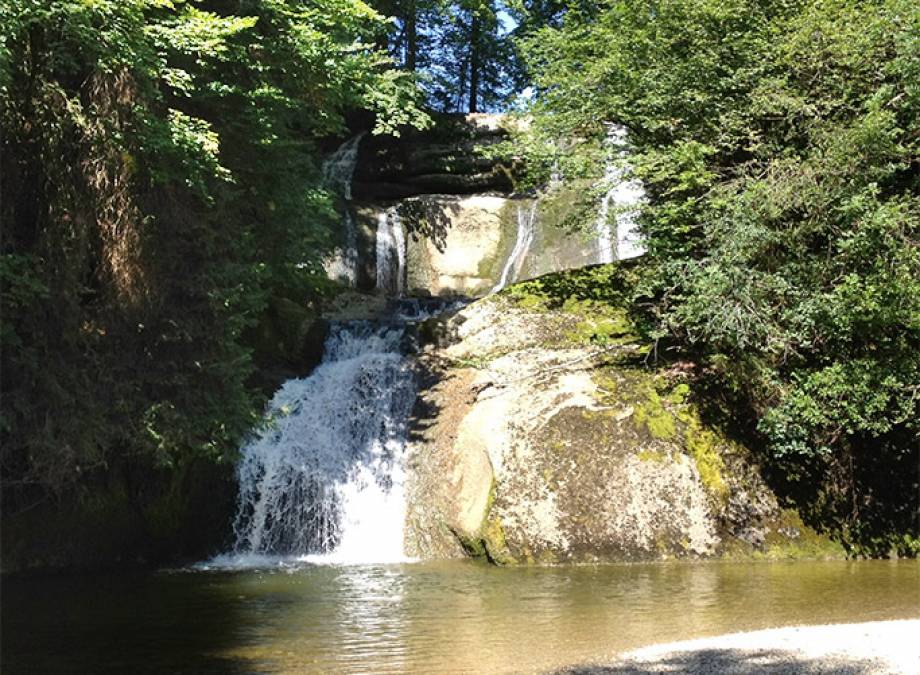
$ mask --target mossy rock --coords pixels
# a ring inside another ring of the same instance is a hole
[[[461,540],[468,553],[502,564],[530,564],[706,558],[782,559],[840,557],[842,549],[783,511],[761,475],[752,450],[705,416],[705,402],[690,369],[681,364],[647,365],[642,357],[648,345],[627,306],[636,272],[628,266],[613,265],[554,275],[514,285],[498,295],[466,307],[450,322],[459,329],[448,347],[431,353],[468,374],[465,384],[438,400],[438,417],[457,421],[435,445],[457,455],[458,478],[449,463],[440,465],[460,491],[476,483],[480,500]],[[472,470],[471,447],[480,461],[486,455],[495,481],[484,514],[478,515],[488,487],[482,476]]]

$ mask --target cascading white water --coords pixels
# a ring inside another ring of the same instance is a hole
[[[342,144],[323,164],[323,175],[327,184],[339,191],[343,198],[349,202],[352,198],[351,185],[356,165],[359,146],[366,132],[362,132]]]
[[[348,203],[352,198],[352,181],[357,161],[358,150],[365,133],[363,132],[343,143],[323,164],[323,173],[326,184],[336,190],[346,202],[343,217],[344,239],[344,248],[335,250],[333,254],[325,263],[326,272],[329,277],[352,286],[356,285],[359,261],[358,256],[358,234],[356,225]]]
[[[517,228],[515,244],[505,263],[499,280],[492,289],[493,293],[500,291],[509,283],[514,283],[520,273],[523,263],[534,237],[537,208],[537,201],[533,199],[528,208],[518,205],[516,213],[517,221]]]
[[[397,206],[392,206],[379,214],[376,232],[376,288],[385,292],[398,296],[404,291],[406,268],[406,237],[399,212]]]
[[[608,188],[601,200],[595,224],[599,263],[608,263],[641,255],[646,252],[637,225],[638,206],[645,194],[640,181],[626,179],[629,170],[625,163],[628,151],[626,146],[627,130],[619,125],[610,125],[606,142],[609,154],[602,183]],[[611,206],[614,210],[615,226],[615,239],[612,232],[609,221]]]
[[[598,263],[605,264],[613,262],[615,258],[610,226],[608,221],[610,204],[613,199],[616,188],[617,169],[614,163],[608,160],[605,166],[605,173],[603,179],[603,183],[610,186],[602,197],[595,223],[598,251]]]
[[[406,423],[415,398],[414,377],[410,361],[399,352],[404,331],[402,324],[383,326],[362,322],[333,325],[325,346],[324,360],[309,377],[287,381],[273,397],[268,411],[272,422],[243,448],[238,473],[240,492],[235,526],[236,542],[234,553],[213,563],[249,565],[254,560],[274,557],[338,563],[393,562],[406,560],[403,548]]]

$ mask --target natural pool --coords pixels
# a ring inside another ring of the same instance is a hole
[[[623,650],[657,642],[791,624],[849,622],[920,617],[920,562],[675,563],[545,568],[496,568],[467,561],[394,565],[340,566],[303,564],[254,570],[184,570],[114,576],[11,577],[2,581],[2,672],[114,673],[437,672],[541,672],[562,666],[610,659]]]

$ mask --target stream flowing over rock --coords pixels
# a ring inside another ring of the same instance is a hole
[[[237,472],[240,489],[234,528],[236,541],[232,553],[216,560],[217,565],[248,565],[252,560],[298,558],[327,562],[397,562],[405,559],[403,539],[406,425],[415,397],[415,380],[412,362],[402,353],[406,322],[398,313],[388,322],[353,321],[333,324],[326,342],[322,363],[307,377],[288,380],[272,398],[264,427],[242,450]],[[409,317],[425,316],[421,309],[409,303]]]
[[[541,195],[514,193],[503,160],[487,157],[478,151],[506,139],[509,119],[499,115],[458,116],[435,132],[411,132],[396,140],[359,134],[344,142],[325,162],[327,179],[341,197],[342,226],[337,246],[326,265],[329,276],[346,285],[389,295],[421,295],[482,297],[509,284],[552,272],[641,255],[643,249],[635,228],[635,210],[643,196],[641,186],[627,176],[625,130],[611,126],[607,172],[595,189],[602,191],[594,230],[579,232],[566,230],[556,209],[550,208]],[[548,198],[561,184],[549,185]]]
[[[645,252],[638,229],[637,218],[637,207],[644,197],[644,189],[638,181],[629,177],[628,157],[629,149],[626,130],[618,125],[610,125],[607,138],[608,157],[602,182],[606,190],[602,198],[595,223],[598,245],[598,263],[605,263],[637,257]]]
[[[496,164],[456,159],[453,151],[502,137],[500,117],[468,117],[448,140],[417,137],[395,145],[358,134],[341,145],[326,164],[327,179],[341,197],[343,241],[327,269],[332,277],[355,290],[343,293],[323,311],[328,333],[321,363],[310,373],[287,381],[273,397],[265,426],[242,450],[235,548],[219,562],[232,565],[267,556],[339,562],[380,562],[473,555],[501,564],[611,561],[722,556],[836,555],[838,551],[779,506],[745,448],[705,420],[682,365],[654,367],[624,304],[634,262],[615,262],[644,252],[635,225],[643,188],[630,178],[625,131],[612,125],[608,139],[609,153],[593,230],[585,235],[561,229],[558,209],[546,207],[542,195],[509,194],[496,177]],[[600,300],[585,287],[617,292]]]
[[[358,281],[359,251],[358,232],[351,206],[352,194],[352,179],[356,166],[359,146],[366,133],[361,132],[343,143],[326,161],[323,167],[325,182],[342,197],[342,231],[343,235],[341,245],[335,249],[325,264],[326,272],[330,278],[350,286],[356,286]]]

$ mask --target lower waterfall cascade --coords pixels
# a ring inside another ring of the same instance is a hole
[[[210,564],[243,566],[290,560],[336,563],[387,563],[407,560],[403,548],[405,512],[404,480],[407,421],[416,396],[412,361],[400,352],[406,324],[398,320],[390,323],[345,322],[331,326],[322,363],[307,377],[289,380],[277,392],[269,405],[267,425],[242,450],[238,470],[239,488],[238,509],[234,524],[236,541],[232,553],[216,558]]]

